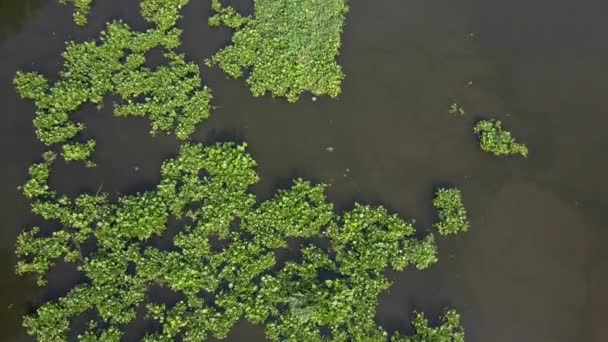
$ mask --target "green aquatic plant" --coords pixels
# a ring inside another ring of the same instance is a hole
[[[80,26],[84,26],[88,23],[87,15],[91,9],[93,0],[59,0],[59,3],[63,4],[67,4],[69,3],[73,4],[74,8],[74,12],[73,17],[76,24]]]
[[[112,199],[100,189],[94,194],[84,193],[72,198],[58,193],[48,185],[56,152],[45,152],[41,161],[29,167],[29,180],[19,189],[31,202],[32,212],[51,224],[28,229],[17,236],[17,274],[33,274],[41,287],[46,285],[48,272],[61,262],[75,267],[85,279],[60,296],[46,302],[24,318],[23,324],[29,334],[40,341],[65,341],[74,332],[73,321],[93,313],[94,317],[77,337],[82,341],[120,341],[128,324],[137,320],[141,311],[159,328],[143,337],[143,341],[203,341],[210,337],[225,338],[240,318],[262,326],[271,341],[461,341],[463,331],[456,313],[448,310],[440,327],[432,328],[421,314],[414,318],[415,335],[407,336],[387,332],[374,321],[379,295],[392,286],[385,274],[387,269],[402,270],[409,266],[422,270],[437,262],[437,248],[433,234],[418,239],[412,224],[380,207],[359,204],[338,216],[325,195],[326,186],[298,179],[270,199],[259,202],[249,188],[259,181],[254,162],[244,146],[228,143],[209,146],[183,143],[178,156],[162,163],[160,183],[153,189]],[[201,84],[199,68],[174,51],[179,47],[181,31],[175,27],[181,10],[190,0],[141,0],[141,14],[152,27],[144,32],[133,31],[119,20],[109,24],[98,40],[69,43],[64,54],[64,66],[54,84],[37,72],[19,72],[13,81],[22,97],[34,100],[37,109],[34,123],[38,139],[48,146],[61,145],[64,161],[83,161],[90,167],[96,141],[81,142],[79,135],[85,126],[69,118],[87,102],[101,107],[105,96],[115,95],[115,116],[147,116],[151,122],[151,134],[173,131],[180,140],[187,140],[199,123],[209,116],[211,92]],[[247,67],[251,72],[248,82],[255,96],[269,92],[293,102],[305,91],[337,97],[343,77],[337,58],[346,7],[346,0],[256,1],[254,14],[248,18],[214,0],[211,25],[223,24],[236,30],[230,45],[208,60],[209,65],[219,65],[228,75],[239,78]],[[172,305],[156,301],[149,291],[154,285],[175,292],[181,299]],[[59,0],[76,5],[75,22],[84,25],[91,0]],[[165,64],[155,68],[146,67],[147,53],[156,48],[164,50]],[[279,250],[288,248],[294,242],[300,242],[299,258],[278,261]],[[158,248],[157,239],[169,240],[169,248]],[[175,235],[167,232],[169,225],[180,227]]]
[[[527,157],[528,153],[527,147],[523,144],[517,142],[512,136],[510,132],[503,130],[501,121],[492,119],[479,121],[474,128],[474,132],[479,136],[481,149],[484,151],[489,152],[497,156],[505,156],[518,154]]]
[[[191,0],[141,0],[142,14],[145,19],[150,22],[156,24],[159,29],[167,29],[174,26],[176,21],[179,19],[179,11]],[[93,0],[58,0],[60,4],[72,4],[74,7],[74,13],[73,15],[75,23],[80,26],[84,26],[88,23],[87,16],[91,9],[92,8]]]
[[[417,313],[412,323],[416,333],[412,336],[402,336],[396,335],[392,337],[391,342],[464,342],[464,331],[460,322],[460,315],[453,310],[447,310],[443,316],[441,324],[436,327],[430,327],[428,321],[422,313]]]
[[[85,161],[90,168],[96,165],[89,160],[94,149],[97,143],[93,140],[89,140],[88,142],[84,143],[77,143],[67,144],[63,145],[63,154],[64,160],[68,162],[73,161]]]
[[[439,222],[434,225],[441,235],[455,234],[461,232],[466,232],[470,227],[467,217],[467,213],[463,203],[461,192],[457,189],[452,189],[440,188],[437,191],[433,201],[433,205],[438,212]]]
[[[328,95],[335,98],[339,95],[344,74],[336,60],[341,46],[341,35],[347,8],[346,0],[304,0],[300,1],[278,0],[255,0],[253,16],[243,16],[230,6],[223,6],[219,0],[212,0],[212,9],[217,13],[208,20],[211,26],[225,25],[235,30],[232,40],[232,44],[222,49],[206,62],[209,66],[218,65],[229,77],[242,78],[245,69],[250,70],[247,82],[254,96],[261,96],[268,92],[277,97],[285,97],[291,102],[296,102],[302,92],[309,91],[316,95]]]
[[[17,90],[23,98],[34,100],[36,107],[34,122],[37,138],[47,146],[58,144],[70,146],[81,131],[85,128],[84,124],[72,121],[69,116],[87,103],[100,105],[106,95],[114,95],[119,99],[114,105],[114,115],[119,116],[147,116],[151,122],[151,134],[173,131],[179,140],[186,140],[195,130],[197,125],[208,117],[210,112],[211,91],[202,85],[199,68],[195,63],[187,62],[182,54],[173,51],[180,46],[181,31],[174,27],[179,16],[179,11],[189,0],[144,0],[141,5],[144,18],[157,27],[141,32],[134,31],[120,21],[111,22],[98,41],[92,40],[79,43],[69,42],[63,55],[65,68],[59,73],[59,78],[52,86],[46,77],[36,72],[18,72],[14,81]],[[146,53],[155,48],[163,48],[167,64],[153,69],[146,66]],[[91,154],[94,145],[86,150]],[[72,158],[69,160],[81,160],[81,158]]]
[[[43,162],[34,164],[28,169],[29,178],[26,183],[18,188],[28,199],[43,198],[50,196],[53,194],[48,185],[50,174],[50,167],[56,158],[56,154],[51,151],[47,151],[42,155],[43,159]]]
[[[50,189],[47,183],[55,154],[45,153],[43,161],[30,167],[30,180],[20,189],[32,202],[32,211],[44,219],[55,222],[59,228],[49,233],[35,227],[22,233],[17,240],[18,274],[37,274],[40,286],[46,283],[45,275],[60,260],[75,265],[87,279],[57,299],[46,302],[23,320],[28,333],[41,341],[65,341],[71,329],[70,321],[86,312],[95,312],[98,316],[79,337],[84,341],[120,341],[125,325],[136,319],[136,308],[145,308],[146,316],[163,328],[145,336],[144,341],[173,341],[179,337],[185,341],[200,341],[212,336],[223,339],[241,317],[264,326],[269,339],[275,341],[325,341],[322,329],[329,329],[332,341],[382,341],[457,341],[462,332],[457,315],[449,313],[441,328],[429,328],[424,318],[417,316],[413,322],[417,331],[415,336],[391,335],[374,321],[379,295],[392,285],[385,275],[387,267],[400,271],[410,265],[422,270],[435,263],[437,251],[433,234],[419,240],[412,225],[383,208],[358,204],[338,217],[324,195],[325,185],[297,179],[290,188],[278,192],[273,198],[259,203],[249,189],[258,180],[253,159],[246,152],[246,146],[227,143],[206,147],[196,144],[184,144],[176,158],[165,161],[161,168],[161,180],[155,189],[131,195],[124,195],[112,202],[105,193],[81,194],[73,200]],[[181,294],[182,299],[172,306],[151,300],[149,289],[154,284]],[[156,248],[150,241],[164,234],[171,220],[182,226],[169,249]],[[294,239],[301,241],[301,258],[279,263],[275,253]],[[313,241],[326,240],[330,247],[323,247]]]

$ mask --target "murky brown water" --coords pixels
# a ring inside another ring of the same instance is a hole
[[[217,70],[202,69],[205,82],[214,89],[216,111],[196,136],[198,141],[247,140],[263,181],[255,188],[260,197],[267,197],[293,177],[300,176],[333,184],[327,195],[342,209],[356,201],[382,204],[406,217],[416,218],[420,230],[433,222],[431,195],[434,184],[450,183],[462,188],[473,228],[468,234],[440,241],[440,262],[427,272],[389,273],[395,284],[381,299],[377,320],[388,329],[406,330],[410,312],[415,308],[436,315],[448,304],[462,313],[468,341],[512,342],[608,341],[605,309],[608,305],[608,184],[606,84],[608,78],[607,3],[603,1],[447,0],[351,0],[341,59],[347,75],[340,100],[304,98],[295,105],[267,97],[254,99],[241,81],[228,80]],[[58,5],[55,0],[0,0],[0,141],[3,151],[0,157],[2,217],[0,225],[0,316],[2,341],[27,340],[20,326],[21,315],[46,297],[61,293],[75,278],[56,270],[51,279],[52,290],[37,289],[29,280],[14,276],[13,240],[22,227],[34,223],[26,200],[14,189],[26,179],[26,169],[44,148],[36,141],[31,124],[33,103],[19,100],[10,81],[20,67],[55,75],[66,38],[80,40],[96,36],[108,20],[120,18],[141,29],[137,0],[97,0],[87,29],[74,28],[70,7]],[[107,192],[126,192],[158,182],[160,161],[176,153],[177,143],[169,137],[150,138],[146,120],[112,118],[109,103],[101,113],[87,106],[77,116],[88,124],[87,134],[98,138],[97,169],[72,166],[58,167],[52,183],[66,192],[97,189],[100,183]],[[498,117],[532,150],[528,160],[491,158],[477,148],[471,127],[476,118]],[[209,1],[192,0],[183,18],[184,50],[191,60],[201,61],[227,42],[229,32],[206,27]],[[262,329],[241,323],[230,337],[233,342],[263,339]],[[464,118],[453,117],[446,112],[454,99],[468,112]]]

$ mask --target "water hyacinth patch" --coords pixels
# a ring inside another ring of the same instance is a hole
[[[180,46],[181,31],[174,27],[179,16],[179,11],[189,0],[143,0],[142,13],[145,19],[156,27],[143,32],[132,31],[126,24],[118,21],[108,24],[106,31],[102,32],[99,41],[92,40],[79,43],[69,42],[63,55],[65,67],[60,71],[58,81],[51,85],[46,77],[36,72],[18,72],[14,80],[17,90],[23,98],[34,100],[36,107],[34,122],[37,138],[47,146],[57,144],[70,145],[84,128],[84,124],[72,121],[69,117],[85,103],[101,104],[105,95],[115,95],[120,99],[114,106],[114,115],[119,116],[147,116],[151,122],[151,134],[173,131],[179,140],[185,140],[194,132],[198,124],[208,118],[210,111],[211,91],[201,84],[200,70],[196,64],[185,60],[184,56],[173,51]],[[155,48],[162,48],[168,63],[153,69],[146,66],[146,53]],[[70,160],[81,160],[72,154]]]
[[[59,3],[66,4],[70,3],[74,6],[74,10],[73,17],[75,23],[80,26],[85,26],[88,22],[87,18],[87,14],[88,14],[92,6],[93,0],[59,0]]]
[[[63,154],[64,160],[68,162],[73,161],[85,161],[87,166],[92,167],[96,165],[90,160],[91,154],[94,150],[96,143],[94,140],[90,140],[85,143],[77,143],[67,144],[63,145]]]
[[[452,189],[440,188],[437,191],[433,201],[433,205],[438,212],[439,222],[434,225],[441,235],[446,235],[455,234],[461,232],[466,232],[470,227],[467,217],[467,213],[463,203],[461,192],[457,189]]]
[[[527,147],[523,144],[517,142],[512,136],[510,132],[503,130],[501,121],[492,119],[493,120],[485,120],[478,122],[474,128],[474,132],[479,136],[481,149],[496,156],[520,155],[527,158],[528,152]]]
[[[254,96],[261,96],[268,92],[277,97],[285,97],[291,102],[296,102],[302,92],[309,91],[316,95],[328,95],[334,98],[339,95],[344,74],[336,59],[341,45],[341,35],[347,9],[346,0],[254,0],[254,12],[252,16],[243,16],[230,6],[225,6],[218,0],[212,0],[212,7],[216,14],[209,19],[209,25],[214,26],[224,25],[235,30],[232,40],[232,44],[222,49],[206,62],[209,66],[218,65],[229,77],[238,78],[243,76],[245,70],[250,70],[247,82]]]
[[[227,143],[207,147],[197,144],[183,144],[177,157],[164,162],[161,168],[161,180],[155,190],[120,197],[112,202],[105,193],[83,194],[71,199],[50,189],[47,183],[55,157],[54,153],[45,153],[43,161],[32,166],[29,181],[21,189],[32,202],[32,211],[44,219],[59,223],[60,228],[50,234],[43,234],[35,227],[25,231],[18,238],[16,251],[19,259],[16,273],[37,275],[40,285],[45,285],[45,275],[60,259],[76,264],[88,280],[75,286],[60,298],[46,302],[23,320],[28,333],[41,341],[65,341],[71,330],[70,322],[85,312],[94,312],[99,315],[79,337],[84,341],[97,340],[120,341],[125,325],[136,319],[136,308],[145,308],[148,319],[155,321],[162,329],[147,334],[143,341],[201,341],[213,336],[223,339],[242,317],[264,327],[268,338],[273,341],[321,341],[327,338],[321,331],[328,328],[333,341],[423,341],[433,337],[440,341],[459,341],[462,331],[457,314],[448,311],[440,326],[432,329],[420,314],[414,320],[415,332],[413,336],[391,335],[374,321],[379,295],[391,286],[384,273],[388,267],[399,271],[410,265],[423,270],[437,261],[437,249],[432,234],[418,240],[412,225],[383,208],[358,204],[338,217],[324,195],[325,185],[297,179],[290,188],[279,191],[275,197],[260,203],[248,189],[258,181],[253,158],[246,153],[246,146]],[[300,239],[326,239],[331,246],[328,250],[311,242],[303,243],[300,259],[287,261],[277,268],[276,249],[287,247],[288,239]],[[161,286],[181,294],[183,299],[171,306],[151,300],[147,291],[151,285]],[[183,226],[173,239],[173,247],[167,250],[152,246],[150,241],[165,232],[172,217]],[[94,249],[82,247],[95,240]],[[222,242],[220,247],[213,245],[217,239]]]
[[[429,326],[429,323],[422,313],[416,313],[412,325],[416,333],[414,337],[406,336],[393,336],[390,342],[464,342],[464,331],[460,322],[460,315],[453,310],[448,310],[443,314],[441,324],[436,327]]]
[[[112,197],[104,192],[84,193],[71,199],[48,186],[56,153],[48,151],[29,170],[29,180],[19,189],[31,202],[31,211],[52,225],[27,229],[16,239],[17,273],[35,275],[40,286],[45,286],[48,272],[60,261],[75,266],[85,279],[55,299],[48,300],[24,318],[23,324],[29,334],[40,341],[64,341],[76,334],[80,341],[120,341],[142,310],[156,328],[146,334],[142,341],[204,341],[210,337],[225,338],[241,318],[262,326],[271,341],[424,341],[459,342],[464,338],[458,314],[447,310],[438,327],[432,327],[421,313],[413,317],[414,335],[408,336],[389,332],[375,322],[379,295],[391,287],[385,270],[426,269],[438,261],[434,235],[417,238],[412,224],[382,207],[358,204],[338,216],[325,195],[326,186],[298,179],[268,200],[258,201],[249,188],[258,182],[255,162],[246,151],[246,145],[218,144],[211,146],[183,143],[177,156],[162,163],[160,184],[149,191]],[[115,116],[145,116],[151,121],[151,133],[172,132],[181,140],[187,140],[197,125],[209,116],[211,92],[201,84],[199,68],[175,51],[181,44],[176,22],[188,0],[141,0],[141,14],[152,27],[144,32],[134,31],[120,21],[111,22],[97,40],[69,43],[63,55],[65,63],[56,83],[35,72],[19,72],[13,81],[22,97],[35,101],[36,115],[34,122],[38,139],[48,146],[59,145],[64,161],[82,161],[91,167],[96,142],[78,139],[84,125],[69,119],[85,102],[100,106],[107,94],[118,98],[113,107]],[[344,76],[337,60],[347,0],[256,0],[254,14],[248,18],[215,0],[211,3],[216,14],[208,21],[212,26],[225,25],[236,30],[231,43],[206,62],[220,67],[231,77],[241,77],[246,70],[251,72],[247,80],[255,97],[268,93],[295,102],[303,91],[337,97]],[[84,25],[93,0],[58,0],[75,5],[75,22]],[[179,294],[180,300],[170,305],[151,297],[150,287],[161,287]],[[167,63],[155,68],[146,67],[146,54],[154,48],[162,48]],[[302,242],[297,259],[279,260],[277,250],[287,248],[295,241]],[[83,330],[73,327],[74,319],[95,316]],[[158,247],[158,239],[168,240],[169,248]],[[177,233],[166,234],[169,226],[177,225]],[[453,233],[466,230],[445,228]]]
[[[141,0],[142,15],[148,22],[153,23],[160,29],[167,29],[175,25],[175,23],[179,18],[179,11],[191,0]],[[58,0],[60,4],[72,4],[74,7],[74,13],[73,15],[75,23],[80,26],[84,26],[88,23],[87,16],[91,9],[93,4],[93,0]]]

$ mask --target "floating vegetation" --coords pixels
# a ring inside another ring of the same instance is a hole
[[[57,82],[50,86],[47,78],[35,72],[18,72],[13,82],[22,97],[34,100],[36,105],[36,115],[34,122],[38,139],[46,145],[70,144],[84,128],[84,124],[72,121],[69,116],[88,102],[99,106],[106,95],[116,95],[120,100],[114,104],[114,115],[119,116],[147,116],[152,124],[151,133],[174,131],[178,139],[185,140],[195,131],[196,125],[208,117],[210,112],[211,90],[201,85],[200,71],[196,64],[185,60],[184,56],[173,51],[180,46],[180,30],[175,27],[181,9],[189,0],[144,0],[141,5],[144,18],[157,27],[143,32],[132,31],[126,24],[118,21],[109,24],[106,31],[102,32],[99,42],[92,40],[81,43],[69,42],[63,56],[65,63]],[[153,69],[145,67],[146,53],[155,48],[162,48],[168,63]],[[88,150],[90,156],[93,147]]]
[[[461,327],[459,314],[452,310],[448,310],[442,317],[442,324],[439,326],[434,328],[429,326],[429,323],[422,313],[417,313],[412,323],[413,328],[416,332],[415,336],[393,336],[390,342],[464,342],[464,331]]]
[[[246,17],[239,14],[233,7],[222,5],[219,0],[212,0],[212,7],[216,14],[208,20],[211,26],[223,25],[235,29],[231,44],[206,61],[209,66],[218,65],[229,77],[238,78],[243,76],[245,68],[250,70],[247,82],[254,96],[261,96],[268,92],[277,97],[285,97],[291,102],[296,102],[302,92],[309,91],[316,95],[328,95],[334,98],[339,95],[344,75],[340,66],[336,61],[341,43],[341,35],[347,9],[346,0],[303,0],[299,1],[281,0],[254,0],[254,15]]]
[[[88,142],[84,143],[77,143],[67,144],[63,145],[63,152],[62,154],[66,162],[75,161],[85,161],[90,168],[96,165],[91,161],[90,162],[90,157],[97,143],[93,140],[89,140]]]
[[[421,313],[413,318],[414,333],[411,337],[385,331],[375,320],[378,297],[392,285],[385,275],[386,269],[403,270],[410,265],[422,271],[437,262],[437,248],[433,234],[418,239],[412,224],[381,207],[355,204],[352,210],[337,215],[324,193],[327,186],[298,179],[271,199],[261,202],[248,189],[259,181],[254,162],[245,146],[228,143],[206,146],[183,142],[178,156],[161,164],[161,182],[150,191],[120,196],[114,200],[99,188],[95,194],[83,193],[71,199],[48,186],[57,152],[45,151],[40,162],[29,167],[29,180],[18,189],[31,201],[32,212],[52,224],[46,227],[31,227],[17,236],[17,274],[35,274],[39,286],[46,286],[48,273],[60,261],[74,266],[86,279],[24,318],[23,324],[29,334],[42,342],[66,341],[74,333],[73,320],[93,314],[93,318],[77,338],[82,341],[121,341],[125,330],[144,310],[145,318],[159,328],[146,334],[143,341],[203,341],[210,337],[225,338],[240,318],[262,326],[271,341],[417,341],[462,342],[464,334],[458,313],[447,310],[438,327],[432,327]],[[18,72],[13,82],[22,97],[36,102],[35,126],[37,138],[47,146],[59,145],[65,162],[80,161],[91,167],[96,141],[79,139],[85,124],[72,121],[69,116],[89,102],[100,109],[106,96],[115,96],[114,116],[147,116],[151,123],[151,133],[172,132],[181,140],[187,140],[199,123],[209,116],[211,92],[201,84],[199,68],[174,51],[180,46],[181,31],[175,27],[181,10],[190,0],[141,0],[141,15],[154,27],[140,33],[120,21],[111,22],[97,41],[69,42],[63,56],[65,65],[54,84],[37,72]],[[248,18],[214,0],[211,26],[225,25],[236,30],[231,45],[223,49],[206,62],[221,67],[230,77],[241,77],[246,69],[251,71],[247,81],[255,97],[268,93],[295,102],[304,91],[337,97],[344,76],[337,60],[347,0],[256,0],[254,15]],[[443,235],[466,231],[468,224],[460,195],[446,190],[433,201],[440,211],[439,233]],[[58,0],[75,5],[75,23],[84,25],[93,0]],[[161,287],[179,295],[180,300],[171,305],[152,299],[150,287]],[[301,243],[300,255],[293,260],[277,260],[277,250],[289,248],[289,242]],[[156,68],[146,66],[146,54],[156,48],[162,49],[167,63]],[[166,233],[170,222],[182,227],[174,236]],[[169,248],[156,247],[159,238],[171,243]]]
[[[84,26],[88,23],[87,16],[91,8],[93,0],[59,0],[59,3],[66,4],[71,3],[74,7],[74,12],[73,17],[76,24],[80,26]]]
[[[528,148],[523,144],[517,142],[511,135],[511,133],[502,129],[501,121],[492,119],[493,120],[485,120],[478,122],[474,128],[474,132],[477,133],[480,139],[480,145],[482,150],[493,154],[496,156],[506,156],[519,154],[526,158],[528,154]]]
[[[464,109],[456,103],[454,101],[450,107],[449,111],[448,111],[450,114],[463,116],[465,113]]]
[[[469,227],[469,223],[467,219],[467,213],[462,200],[462,196],[460,190],[456,189],[439,188],[437,191],[433,201],[433,205],[438,212],[439,220],[434,226],[441,235],[446,235],[455,234],[468,231]]]
[[[145,308],[148,319],[157,322],[162,329],[148,334],[143,341],[173,341],[181,337],[185,341],[202,341],[211,336],[224,339],[237,321],[243,317],[255,324],[264,325],[267,336],[274,341],[321,341],[325,339],[320,330],[328,328],[333,341],[462,341],[463,331],[456,313],[448,310],[439,328],[431,328],[421,314],[414,318],[415,336],[390,335],[374,321],[379,294],[391,286],[385,275],[387,267],[400,271],[410,265],[423,270],[437,261],[437,248],[432,234],[417,240],[412,225],[383,208],[356,204],[351,210],[338,217],[324,195],[325,186],[297,179],[289,189],[279,191],[274,198],[259,203],[247,189],[258,181],[254,160],[245,152],[246,146],[226,143],[207,147],[195,144],[183,144],[178,157],[165,161],[161,169],[162,178],[155,190],[120,197],[112,202],[106,193],[82,194],[73,200],[49,189],[48,181],[55,153],[45,152],[43,161],[30,167],[30,180],[20,189],[32,202],[32,211],[44,219],[59,223],[61,228],[50,233],[34,227],[19,235],[16,250],[19,260],[16,271],[20,274],[32,273],[38,276],[39,284],[44,286],[46,273],[61,259],[76,265],[87,279],[60,298],[45,303],[23,321],[28,333],[41,341],[65,341],[71,329],[70,321],[86,312],[95,312],[99,316],[79,338],[84,341],[101,340],[119,342],[126,324],[136,319],[136,308]],[[163,235],[171,218],[185,227],[174,236],[172,249],[166,250],[151,246],[151,239]],[[147,290],[154,284],[181,294],[182,299],[172,306],[152,301]],[[302,242],[301,257],[278,266],[274,251],[286,247],[292,238]],[[323,248],[312,242],[321,239],[328,241],[331,247]]]

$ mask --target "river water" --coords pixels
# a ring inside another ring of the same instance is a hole
[[[210,1],[192,0],[180,25],[185,30],[183,52],[201,65],[204,82],[214,90],[216,110],[195,136],[195,141],[247,141],[262,180],[254,189],[263,200],[297,176],[332,184],[327,194],[340,210],[351,208],[355,201],[383,205],[402,216],[416,219],[416,227],[422,231],[433,223],[432,192],[437,185],[450,184],[461,188],[473,228],[461,236],[439,240],[439,263],[427,271],[388,272],[394,286],[381,297],[377,320],[388,330],[410,331],[408,320],[414,309],[436,316],[448,305],[461,312],[468,341],[514,342],[608,341],[605,309],[608,305],[608,183],[607,134],[608,22],[605,18],[608,8],[606,1],[490,0],[351,0],[340,59],[347,76],[339,100],[304,95],[296,105],[267,97],[253,98],[242,80],[228,80],[219,70],[202,67],[202,60],[228,43],[230,31],[206,27]],[[97,0],[86,29],[73,26],[70,6],[61,6],[54,0],[0,0],[0,156],[2,219],[0,223],[0,301],[1,341],[29,340],[21,327],[21,316],[48,298],[59,295],[78,280],[69,270],[54,269],[47,289],[38,289],[31,279],[14,276],[14,240],[20,229],[38,222],[29,214],[29,204],[15,189],[26,180],[28,166],[40,157],[43,147],[35,138],[32,125],[33,103],[20,100],[11,83],[17,69],[38,70],[55,79],[65,41],[96,37],[107,21],[122,18],[135,28],[144,28],[136,0]],[[86,105],[75,117],[88,125],[85,135],[97,138],[96,169],[59,164],[52,179],[53,186],[71,194],[100,187],[111,193],[124,193],[147,188],[158,182],[160,162],[177,152],[177,142],[169,136],[149,137],[147,120],[112,118],[110,98],[102,112]],[[471,130],[475,120],[496,117],[531,149],[529,158],[497,159],[481,152]],[[242,322],[229,337],[230,341],[263,340],[263,329]],[[461,118],[446,112],[455,100],[467,111]],[[232,2],[247,12],[252,5],[242,0]]]

